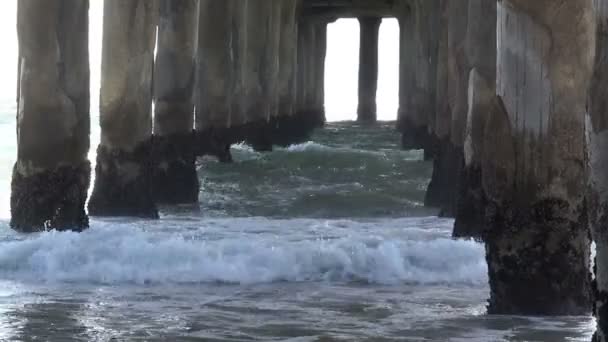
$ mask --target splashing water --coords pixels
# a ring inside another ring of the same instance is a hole
[[[422,161],[422,151],[400,151],[392,122],[371,129],[350,123],[331,124],[306,143],[261,154],[244,145],[233,146],[234,164],[221,164],[207,158],[198,161],[202,187],[199,209],[189,206],[164,208],[160,221],[120,220],[92,220],[91,229],[81,234],[50,232],[24,236],[10,230],[6,221],[0,221],[0,340],[28,340],[36,337],[45,340],[179,340],[241,341],[245,340],[340,341],[587,341],[594,328],[594,321],[586,316],[554,319],[484,316],[488,291],[484,246],[475,242],[450,240],[452,221],[436,218],[434,210],[423,207],[424,192],[430,177],[432,164]]]

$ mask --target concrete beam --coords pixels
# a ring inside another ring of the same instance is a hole
[[[464,162],[463,149],[452,141],[453,131],[452,123],[456,112],[453,105],[455,101],[464,101],[466,108],[466,98],[455,100],[452,96],[466,96],[466,90],[458,92],[459,76],[467,72],[458,68],[463,68],[464,43],[467,26],[468,8],[461,3],[448,0],[442,0],[438,5],[440,17],[431,22],[437,24],[438,34],[436,77],[434,96],[430,90],[429,94],[435,97],[435,108],[433,114],[433,106],[428,106],[429,115],[424,115],[424,106],[412,106],[418,119],[414,122],[423,122],[426,117],[426,124],[433,124],[426,131],[427,136],[426,149],[433,158],[434,165],[432,177],[425,198],[425,206],[440,208],[441,216],[453,216],[456,210],[458,187],[458,182]],[[424,143],[425,131],[419,128],[413,132],[418,132],[418,139]],[[425,94],[424,88],[418,90],[411,93]],[[423,103],[425,102],[410,100],[410,104]],[[413,127],[422,127],[419,123]],[[416,98],[425,99],[424,95]]]
[[[378,49],[379,29],[381,22],[381,18],[375,17],[359,17],[360,29],[360,43],[359,66],[358,101],[358,122],[373,123],[377,121],[377,106],[376,101],[378,81]]]
[[[315,49],[313,53],[313,66],[315,73],[312,92],[314,97],[312,100],[315,126],[319,127],[323,126],[326,120],[325,113],[325,69],[327,50],[327,22],[323,21],[318,21],[314,23],[315,37]]]
[[[279,109],[276,117],[272,118],[267,127],[267,133],[271,138],[274,145],[284,146],[288,146],[292,144],[304,142],[310,140],[310,135],[315,127],[314,121],[310,118],[301,114],[296,104],[298,87],[298,79],[297,71],[301,63],[298,63],[298,21],[302,4],[300,0],[280,0],[282,3],[281,7],[280,50],[279,73],[278,77],[279,93]],[[318,91],[324,90],[322,86]]]
[[[276,36],[273,31],[275,15],[275,7],[281,5],[273,0],[249,0],[247,11],[247,44],[245,64],[245,115],[248,123],[254,123],[259,127],[250,129],[247,135],[247,140],[257,151],[271,151],[273,144],[264,127],[271,120],[277,97],[273,93],[276,89],[278,62],[275,55]]]
[[[211,0],[200,0],[197,69],[198,81],[196,88],[196,155],[203,155],[208,154],[217,156],[221,161],[230,161],[230,145],[244,139],[233,129],[245,124],[247,120],[244,111],[244,78],[243,73],[246,56],[244,51],[246,47],[246,13],[248,6],[248,1],[227,0],[223,1]]]
[[[491,113],[486,126],[481,169],[483,189],[488,198],[486,210],[486,248],[491,294],[487,311],[492,314],[567,315],[585,315],[591,312],[590,238],[584,192],[586,174],[585,165],[585,116],[595,48],[595,25],[592,0],[571,1],[567,0],[504,0],[498,2],[497,67],[497,93],[500,110]]]
[[[482,239],[485,225],[485,195],[482,188],[481,177],[481,160],[484,144],[483,137],[488,113],[496,108],[495,94],[496,90],[496,0],[468,0],[468,17],[477,19],[468,21],[467,34],[465,45],[467,64],[470,69],[468,80],[468,109],[465,124],[465,140],[463,145],[465,161],[464,167],[459,184],[459,191],[457,200],[456,217],[453,235],[457,237]]]
[[[282,26],[282,9],[288,2],[284,0],[271,0],[272,4],[270,28],[269,33],[269,45],[270,79],[269,78],[271,98],[270,107],[270,121],[275,120],[280,115],[279,110],[279,95],[281,71],[280,67]]]
[[[69,230],[81,230],[88,227],[88,218],[84,209],[90,177],[90,164],[87,158],[90,128],[89,107],[90,96],[89,89],[88,16],[89,0],[23,0],[18,2],[19,73],[17,125],[18,152],[11,187],[11,227],[21,231],[30,232],[48,229]]]
[[[608,86],[608,0],[594,0],[594,5],[597,25],[596,30],[596,43],[595,60],[589,95],[589,109],[586,122],[587,150],[587,157],[589,174],[588,193],[587,199],[592,235],[596,245],[595,276],[594,289],[595,311],[594,313],[597,319],[597,332],[592,341],[603,342],[608,341],[608,206],[608,174],[606,170],[608,165],[608,99],[605,94]]]
[[[155,114],[154,121],[155,157],[159,160],[155,178],[155,197],[159,203],[172,204],[194,203],[198,201],[199,183],[195,163],[196,155],[193,147],[194,93],[196,61],[198,42],[199,0],[160,0],[160,15],[158,29],[157,52],[154,73]]]
[[[232,104],[230,97],[235,88],[235,61],[233,52],[235,47],[233,44],[234,32],[232,23],[235,16],[235,4],[233,0],[222,1],[208,0],[200,0],[200,7],[199,32],[198,39],[198,79],[196,117],[196,130],[202,132],[213,127],[228,127],[232,125],[232,115],[235,108]]]
[[[152,79],[154,64],[154,53],[159,9],[157,0],[105,0],[104,5],[102,68],[100,103],[101,142],[97,152],[97,160],[95,186],[89,205],[89,214],[97,216],[130,216],[156,218],[158,214],[152,191],[154,169],[151,150],[152,124]]]
[[[447,39],[447,109],[449,113],[443,113],[443,120],[449,120],[449,132],[448,139],[437,141],[440,145],[439,150],[440,155],[436,156],[435,162],[438,169],[434,174],[430,187],[436,190],[427,194],[426,206],[437,207],[441,209],[440,215],[446,217],[454,217],[457,209],[459,182],[464,164],[464,134],[466,125],[468,76],[470,70],[466,56],[466,38],[469,19],[468,14],[468,0],[464,6],[462,2],[447,1],[447,28],[448,32]],[[428,118],[416,103],[417,91],[413,91],[412,107],[419,117]],[[431,194],[438,195],[434,199]],[[433,183],[442,184],[439,187]]]
[[[308,93],[314,83],[314,66],[312,57],[315,44],[315,38],[314,21],[303,18],[299,19],[297,32],[298,36],[297,41],[297,73],[296,77],[297,83],[296,110],[296,115],[302,117],[313,117],[314,108],[310,101],[310,96]]]
[[[300,116],[306,122],[309,127],[319,127],[323,125],[325,121],[324,96],[324,84],[325,64],[327,44],[327,23],[324,21],[319,21],[308,18],[301,18],[298,27],[298,63],[297,78],[298,86],[296,115]]]
[[[421,149],[430,150],[429,123],[434,122],[437,69],[439,19],[440,11],[439,0],[411,0],[402,2],[398,16],[401,34],[400,45],[400,78],[398,128],[402,133],[402,146],[406,149]]]
[[[415,58],[415,21],[416,11],[411,2],[407,1],[402,6],[398,16],[400,32],[399,53],[399,97],[398,120],[398,130],[402,132],[403,138],[402,144],[404,149],[419,149],[424,147],[420,137],[420,132],[426,132],[426,118],[422,117],[418,117],[416,112],[410,110],[410,95],[413,91],[413,85],[415,78],[416,59]]]
[[[467,93],[470,68],[466,52],[469,22],[478,19],[469,18],[469,0],[467,0],[466,5],[452,1],[448,4],[450,16],[448,25],[449,29],[448,46],[448,93],[449,105],[452,111],[451,116],[450,141],[455,147],[462,148],[465,138],[466,117],[468,108],[468,101]]]
[[[278,115],[292,116],[294,113],[294,109],[296,93],[297,46],[297,29],[298,1],[294,0],[283,0],[284,3],[281,9],[280,49],[279,90],[279,102]]]
[[[375,17],[395,17],[396,9],[399,4],[399,0],[376,0],[372,1],[366,0],[304,0],[302,13],[303,17],[312,17],[328,21],[332,21],[336,18],[355,18],[368,16]]]
[[[449,13],[448,0],[439,0],[439,15],[437,23],[438,35],[437,53],[436,88],[435,94],[436,98],[435,105],[434,123],[431,132],[435,147],[437,151],[441,141],[449,141],[451,121],[451,112],[449,108],[448,97],[448,50],[449,28],[448,29]]]
[[[414,131],[414,136],[418,136],[418,138],[425,151],[425,159],[430,159],[433,155],[436,142],[432,135],[434,131],[436,122],[436,102],[437,82],[438,52],[440,28],[441,4],[441,0],[417,0],[415,10],[416,10],[415,31],[415,53],[416,66],[414,74],[413,89],[410,105],[413,111],[426,118],[426,132],[424,132],[420,126],[418,132]]]

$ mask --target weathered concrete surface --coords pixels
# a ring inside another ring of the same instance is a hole
[[[326,119],[325,112],[325,66],[327,51],[327,21],[317,21],[315,24],[315,48],[313,56],[314,61],[313,62],[315,73],[313,86],[314,93],[313,91],[314,97],[312,101],[314,104],[314,119],[316,127],[322,127],[325,123]]]
[[[454,58],[457,53],[463,53],[465,49],[455,50],[464,43],[457,44],[457,42],[464,41],[466,29],[466,14],[463,18],[462,12],[468,12],[467,7],[463,10],[460,2],[442,0],[439,5],[440,11],[440,17],[438,21],[438,38],[436,76],[435,109],[434,120],[428,149],[434,160],[434,165],[432,178],[426,193],[425,206],[441,208],[441,216],[453,216],[456,210],[456,200],[458,192],[458,182],[464,162],[463,150],[452,142],[452,118],[454,114],[454,101],[452,97],[454,92]]]
[[[600,342],[608,341],[608,175],[607,171],[608,167],[608,99],[605,94],[608,84],[608,0],[594,0],[597,23],[596,32],[596,54],[593,74],[590,87],[588,116],[586,121],[587,155],[589,175],[588,193],[589,217],[593,239],[596,245],[596,257],[594,270],[596,279],[593,283],[594,297],[594,313],[597,319],[598,329],[593,341]]]
[[[116,216],[159,217],[153,197],[153,174],[154,170],[151,153],[152,115],[152,79],[154,64],[154,50],[156,39],[156,29],[158,18],[158,2],[154,0],[106,0],[104,4],[104,15],[101,88],[100,101],[101,142],[98,149],[95,185],[89,204],[89,214],[97,216]]]
[[[452,144],[457,147],[463,147],[465,136],[466,121],[468,106],[467,100],[468,82],[470,67],[467,57],[467,39],[469,23],[477,19],[473,19],[469,20],[469,0],[465,3],[450,1],[448,4],[449,17],[448,26],[449,33],[448,38],[448,95],[449,105],[452,111],[451,118],[450,139]]]
[[[360,44],[358,90],[358,106],[357,113],[359,122],[368,123],[373,123],[377,121],[377,106],[376,101],[378,81],[378,49],[379,29],[382,19],[377,17],[362,17],[358,18],[360,25]]]
[[[296,115],[303,117],[302,122],[308,127],[319,127],[323,126],[325,122],[324,91],[324,82],[327,35],[327,22],[323,21],[319,21],[311,18],[300,18],[298,33],[298,56],[297,85],[297,104]]]
[[[338,1],[334,0],[303,0],[303,15],[322,20],[330,21],[336,18],[345,18],[349,17],[356,18],[363,16],[388,17],[393,17],[398,5],[398,1],[381,1],[359,0]]]
[[[272,112],[275,99],[276,68],[276,61],[273,55],[276,35],[272,31],[274,19],[274,9],[277,5],[277,1],[261,0],[248,0],[249,4],[247,10],[247,45],[245,65],[245,114],[248,122],[258,124],[248,133],[246,141],[259,151],[267,151],[272,150],[272,141],[264,125],[269,123],[272,116]]]
[[[199,183],[195,165],[196,155],[193,147],[194,95],[195,76],[198,36],[199,0],[160,0],[160,15],[158,28],[157,51],[154,73],[155,114],[154,119],[154,150],[158,163],[154,182],[155,188],[155,197],[158,203],[169,204],[196,203],[198,199]]]
[[[497,95],[501,110],[491,112],[485,132],[481,171],[484,191],[488,197],[485,241],[491,291],[488,312],[494,314],[520,314],[553,315],[587,314],[591,311],[590,242],[584,193],[585,181],[585,117],[588,87],[592,71],[595,46],[592,0],[569,1],[565,0],[504,0],[498,3],[497,66]]]
[[[323,126],[325,122],[324,91],[325,57],[326,57],[327,21],[319,21],[312,18],[304,18],[300,17],[298,22],[297,37],[297,45],[296,97],[294,118],[293,125],[301,127],[298,129],[300,141],[306,140],[314,129]]]
[[[298,27],[297,22],[302,0],[274,0],[270,1],[256,0],[230,0],[222,2],[210,0],[202,0],[200,15],[197,99],[196,121],[197,155],[211,154],[218,156],[221,161],[230,161],[229,148],[231,144],[245,141],[261,152],[271,150],[273,145],[286,145],[307,140],[312,129],[296,109],[296,99],[297,41]],[[307,75],[312,79],[315,75]]]
[[[426,123],[427,118],[421,113],[412,110],[411,105],[411,96],[414,92],[414,88],[416,63],[416,51],[415,47],[416,35],[415,25],[417,12],[416,1],[401,1],[397,18],[399,22],[400,30],[399,97],[398,122],[397,125],[399,131],[402,132],[402,144],[404,149],[419,149],[424,148],[424,142],[427,130]]]
[[[279,87],[279,109],[277,117],[272,117],[269,123],[264,127],[273,144],[281,146],[287,146],[296,143],[304,142],[310,140],[310,135],[315,128],[310,119],[297,110],[297,93],[298,87],[297,83],[298,57],[298,21],[302,4],[302,0],[281,0],[281,29],[280,44],[279,77],[278,81]]]
[[[453,188],[447,181],[445,170],[442,166],[449,163],[445,160],[449,153],[445,149],[450,146],[447,143],[449,139],[451,115],[447,98],[447,52],[448,30],[447,23],[448,19],[447,0],[440,0],[440,8],[438,24],[437,69],[436,72],[436,90],[435,113],[432,127],[429,131],[430,137],[430,141],[428,151],[433,160],[433,171],[430,182],[425,195],[425,205],[431,207],[439,207],[447,201],[443,198],[449,198],[449,190]]]
[[[231,160],[229,149],[231,144],[244,140],[240,132],[235,132],[234,127],[240,127],[246,123],[243,104],[244,98],[244,69],[246,42],[246,12],[250,1],[225,0],[227,1],[200,0],[197,69],[198,76],[195,99],[196,103],[196,155],[202,155],[209,154],[217,156],[220,160],[227,161]]]
[[[429,125],[434,125],[437,72],[440,14],[440,0],[408,0],[401,1],[397,16],[400,26],[400,78],[398,128],[402,135],[402,146],[406,149],[425,149],[429,156],[432,151],[429,132],[433,130]]]
[[[403,136],[402,143],[404,148],[421,148],[425,150],[427,156],[432,156],[431,135],[435,121],[435,102],[437,74],[437,65],[440,17],[440,0],[417,0],[409,1],[411,13],[407,19],[409,27],[403,27],[403,29],[410,29],[410,33],[403,32],[404,35],[409,35],[401,48],[402,54],[406,56],[404,63],[409,63],[406,74],[412,79],[402,81],[407,83],[400,93],[401,101],[399,123]]]
[[[449,35],[448,24],[449,17],[448,6],[448,0],[439,0],[439,13],[436,24],[437,26],[437,36],[438,40],[437,47],[437,60],[435,89],[435,107],[433,124],[431,132],[432,139],[436,141],[435,146],[439,146],[438,142],[442,140],[448,140],[450,135],[451,117],[451,112],[447,96],[448,88],[448,39]]]
[[[296,91],[295,114],[301,117],[311,117],[314,109],[311,104],[309,98],[310,84],[314,83],[312,58],[311,56],[314,50],[315,33],[313,20],[302,16],[297,23],[298,27],[297,32],[297,48]]]
[[[235,89],[235,69],[236,63],[233,53],[235,49],[236,38],[233,28],[233,22],[235,14],[235,1],[231,0],[224,1],[200,0],[200,9],[198,44],[199,51],[198,58],[198,82],[196,110],[196,131],[204,131],[211,127],[228,127],[232,125],[232,115],[235,108],[231,96]]]
[[[468,105],[467,101],[468,79],[470,69],[466,55],[466,43],[469,19],[468,0],[465,5],[461,2],[448,1],[447,8],[449,18],[447,23],[448,29],[447,58],[447,95],[451,121],[449,141],[443,142],[452,145],[442,148],[452,155],[442,157],[450,161],[443,165],[444,169],[440,173],[449,187],[448,195],[439,204],[443,216],[454,217],[456,213],[459,184],[464,166],[464,138]]]
[[[269,52],[269,66],[270,70],[269,74],[269,90],[271,98],[270,105],[270,118],[271,120],[279,116],[279,104],[280,94],[279,96],[281,70],[280,67],[281,48],[282,24],[283,20],[282,15],[283,6],[287,3],[283,0],[270,0],[272,6],[271,11],[270,27],[268,36]]]
[[[87,158],[90,128],[89,107],[90,96],[89,90],[88,14],[89,0],[24,0],[18,2],[18,31],[20,56],[17,124],[18,158],[13,170],[11,201],[11,227],[18,230],[29,232],[51,229],[79,231],[88,227],[88,218],[84,209],[90,178],[90,164]]]
[[[418,6],[422,12],[421,19],[417,21],[416,28],[419,44],[417,51],[418,68],[416,68],[415,79],[415,95],[413,99],[414,108],[421,112],[426,114],[427,120],[427,133],[420,138],[424,143],[425,155],[425,159],[429,160],[434,158],[437,145],[437,140],[435,136],[437,113],[437,88],[439,60],[439,49],[441,29],[441,17],[442,13],[441,0],[421,0]]]
[[[495,104],[496,80],[496,4],[495,0],[468,0],[468,16],[476,20],[468,20],[465,48],[467,64],[471,69],[468,78],[468,95],[467,102],[468,110],[466,119],[464,149],[465,162],[459,183],[459,191],[457,199],[456,219],[453,233],[454,237],[459,237],[481,239],[485,220],[485,195],[482,188],[481,177],[481,158],[484,145],[483,137],[487,116]]]
[[[482,241],[485,224],[485,215],[486,197],[482,185],[481,157],[483,152],[485,124],[489,113],[494,110],[500,110],[495,100],[495,82],[488,81],[495,77],[488,78],[482,75],[478,68],[472,68],[469,77],[469,108],[467,118],[467,136],[464,149],[465,163],[458,184],[458,189],[453,237],[458,238],[471,238]]]
[[[299,15],[298,8],[301,5],[298,0],[283,0],[283,4],[281,8],[280,48],[279,81],[279,99],[278,116],[292,116],[294,113],[297,85],[296,84],[297,56],[297,15]]]

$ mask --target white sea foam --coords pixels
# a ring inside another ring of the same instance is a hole
[[[379,156],[385,156],[384,152],[373,151],[371,150],[357,149],[350,147],[334,147],[310,141],[304,143],[292,145],[286,148],[280,149],[291,153],[306,153],[304,152],[313,153],[345,153],[350,154],[354,153],[359,154],[363,154]]]
[[[321,144],[310,141],[303,143],[289,146],[285,150],[289,152],[299,152],[322,151],[328,151],[330,150],[335,151],[339,151],[339,149],[334,148]]]
[[[234,150],[247,152],[256,153],[253,148],[249,145],[243,142],[235,144],[234,144],[230,147]]]
[[[486,283],[486,267],[482,245],[471,242],[442,239],[426,241],[402,241],[374,240],[352,237],[327,240],[291,241],[279,238],[257,237],[251,234],[243,234],[237,238],[209,240],[187,237],[174,233],[153,233],[140,230],[129,230],[122,228],[96,228],[81,234],[49,232],[20,241],[0,242],[0,279],[41,282],[63,282],[121,284],[147,284],[223,282],[241,284],[312,281],[358,281],[385,284],[416,283],[420,284],[447,283],[478,285]]]
[[[303,143],[292,145],[286,148],[279,148],[276,150],[292,153],[306,153],[321,154],[336,153],[331,157],[334,157],[338,154],[347,154],[345,155],[353,154],[359,156],[364,155],[378,158],[387,159],[391,153],[393,154],[398,153],[400,160],[415,161],[420,161],[423,157],[423,151],[415,150],[411,150],[407,151],[379,149],[380,150],[361,149],[350,147],[339,147],[329,146],[311,141]]]

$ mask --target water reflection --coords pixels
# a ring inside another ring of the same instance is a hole
[[[11,309],[6,310],[3,316],[8,320],[11,331],[7,331],[7,334],[3,334],[8,340],[21,341],[46,341],[62,339],[63,340],[67,339],[75,341],[89,341],[91,340],[87,333],[87,328],[82,325],[77,315],[82,310],[84,303],[71,299],[65,299],[51,302],[32,303],[16,305]]]

